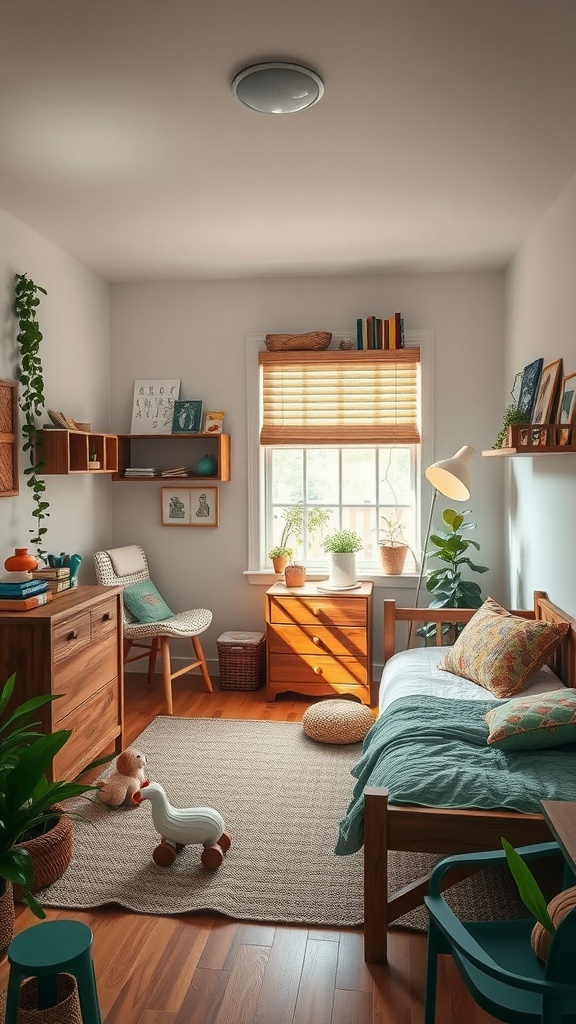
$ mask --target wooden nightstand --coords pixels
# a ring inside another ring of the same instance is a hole
[[[288,588],[282,583],[275,583],[266,593],[267,653],[267,699],[274,700],[277,694],[288,691],[315,696],[354,694],[365,704],[371,704],[372,628],[372,582],[363,582],[357,590],[329,594],[321,591],[315,583],[306,583],[303,587]]]

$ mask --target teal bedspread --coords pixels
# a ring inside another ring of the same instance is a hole
[[[498,701],[463,701],[436,697],[410,696],[395,700],[376,722],[364,740],[362,756],[351,772],[357,780],[348,810],[339,827],[339,834],[335,850],[336,854],[352,854],[363,846],[363,794],[366,786],[382,786],[388,789],[390,803],[419,805],[426,807],[491,809],[502,808],[524,812],[541,813],[541,799],[576,800],[576,743],[556,749],[524,751],[504,751],[487,745],[488,727],[483,717]]]

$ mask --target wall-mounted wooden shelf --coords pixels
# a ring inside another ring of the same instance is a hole
[[[508,427],[505,447],[483,451],[482,456],[487,457],[505,457],[553,455],[576,453],[576,427],[565,424],[513,424]]]
[[[118,435],[118,467],[112,478],[116,481],[140,482],[154,480],[162,480],[165,485],[184,480],[197,480],[226,482],[230,480],[230,438],[229,434],[193,433],[166,434]],[[218,473],[209,476],[194,472],[194,467],[206,453],[217,459]],[[158,471],[155,476],[125,476],[128,467],[152,467]],[[160,472],[179,466],[187,466],[187,474],[177,477],[162,477]]]
[[[116,435],[110,434],[59,429],[44,429],[38,432],[38,442],[36,450],[36,458],[42,462],[39,472],[43,475],[66,475],[82,473],[116,473],[118,469],[118,440]],[[99,469],[89,469],[90,457],[91,452],[96,452],[96,461],[100,464]]]

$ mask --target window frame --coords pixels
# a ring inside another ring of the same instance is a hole
[[[263,568],[267,563],[262,525],[265,521],[265,489],[261,482],[263,478],[265,453],[259,442],[260,420],[260,407],[258,351],[266,349],[264,334],[247,334],[246,339],[247,450],[248,547],[248,567],[245,573],[249,578],[250,583],[268,585],[277,578],[270,566]],[[419,346],[421,350],[420,356],[421,378],[421,435],[419,467],[416,474],[417,532],[417,555],[420,555],[424,526],[426,497],[422,498],[424,468],[432,463],[434,334],[430,329],[406,331],[405,346]],[[376,586],[387,586],[402,587],[403,583],[413,587],[417,572],[406,573],[393,579],[379,571],[361,574],[367,578],[373,580]],[[340,340],[350,339],[351,333],[341,332],[332,332],[332,340],[337,346]]]

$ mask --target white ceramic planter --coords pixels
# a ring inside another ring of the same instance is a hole
[[[342,553],[330,552],[330,574],[327,584],[331,587],[348,587],[357,582],[356,565],[356,553]]]

